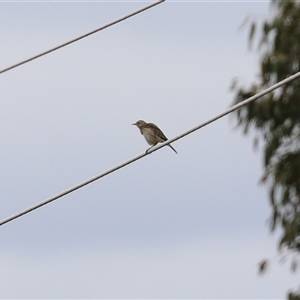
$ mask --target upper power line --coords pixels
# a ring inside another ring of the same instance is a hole
[[[15,68],[34,60],[42,56],[46,55],[59,49],[69,45],[89,36],[107,28],[123,21],[138,14],[147,10],[165,1],[166,0],[160,0],[143,8],[133,12],[118,19],[101,27],[87,33],[71,40],[41,53],[15,64],[8,67],[4,69],[0,70],[0,74],[8,71]]]

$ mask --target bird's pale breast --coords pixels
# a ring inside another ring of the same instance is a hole
[[[155,135],[151,129],[145,128],[144,128],[142,132],[142,133],[146,140],[149,145],[153,145],[158,143],[159,142],[157,137]]]

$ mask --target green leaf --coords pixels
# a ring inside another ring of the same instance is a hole
[[[269,264],[269,261],[265,259],[266,260],[262,260],[259,264],[259,269],[258,271],[260,275],[261,273],[261,275],[265,273]]]
[[[248,41],[249,39],[249,48],[253,47],[252,46],[253,40],[256,30],[256,23],[252,22],[251,26],[250,27],[249,36]]]

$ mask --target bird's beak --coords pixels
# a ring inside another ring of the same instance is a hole
[[[136,123],[131,124],[134,125],[136,125]]]

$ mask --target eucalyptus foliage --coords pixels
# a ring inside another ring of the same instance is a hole
[[[264,161],[264,172],[261,181],[269,187],[269,198],[272,210],[270,221],[270,231],[280,230],[281,236],[279,242],[279,248],[292,254],[291,270],[296,270],[300,249],[300,79],[296,79],[281,88],[242,108],[235,113],[239,127],[243,128],[245,134],[252,128],[256,135],[255,142],[262,145]],[[259,29],[258,51],[260,56],[260,68],[257,81],[249,87],[243,87],[236,81],[233,86],[235,97],[234,104],[238,103],[266,88],[300,71],[300,3],[296,1],[283,1],[273,0],[271,6],[273,14],[271,18],[265,21],[260,28],[257,20],[251,23],[249,33],[249,41],[252,45]],[[291,293],[288,298],[295,299],[300,295]],[[259,267],[266,266],[266,260]]]

